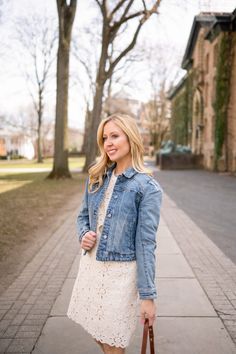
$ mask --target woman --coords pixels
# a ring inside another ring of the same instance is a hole
[[[76,279],[67,314],[69,318],[82,325],[92,336],[100,346],[104,353],[124,354],[136,326],[138,295],[141,302],[140,306],[141,324],[147,317],[151,326],[155,318],[155,305],[154,300],[157,296],[155,284],[155,260],[156,234],[159,222],[162,190],[158,183],[150,175],[143,163],[143,147],[140,135],[135,120],[127,115],[115,114],[101,121],[98,129],[97,140],[101,155],[99,159],[90,169],[83,201],[77,221],[78,235],[83,251],[81,257],[78,275]]]

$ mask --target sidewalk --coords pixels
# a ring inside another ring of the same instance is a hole
[[[171,199],[166,194],[164,198],[158,237],[157,267],[158,277],[158,291],[157,312],[158,316],[155,326],[155,340],[159,354],[236,354],[236,347],[228,333],[234,338],[234,330],[236,326],[235,314],[226,302],[219,290],[220,284],[230,290],[233,297],[234,284],[229,278],[230,274],[229,269],[234,272],[236,267],[216,247]],[[67,354],[95,354],[100,352],[98,347],[84,330],[66,317],[66,313],[72,289],[77,272],[79,260],[78,251],[78,242],[75,236],[75,219],[76,211],[68,213],[67,221],[57,229],[31,262],[27,266],[19,277],[3,295],[0,299],[0,353]],[[140,353],[141,337],[141,326],[138,321],[136,332],[127,354],[136,354]],[[215,308],[221,305],[223,315]],[[228,332],[221,321],[222,316],[227,326]],[[218,284],[214,282],[214,277],[218,277]],[[221,279],[228,282],[220,283]]]

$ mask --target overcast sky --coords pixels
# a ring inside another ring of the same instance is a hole
[[[160,14],[154,17],[144,25],[139,39],[140,43],[148,41],[158,45],[161,43],[165,46],[173,48],[173,56],[179,54],[181,59],[184,52],[190,32],[194,16],[203,11],[232,12],[236,6],[235,0],[185,0],[163,0],[159,10]],[[12,23],[13,19],[22,15],[33,16],[31,14],[44,13],[53,17],[57,18],[56,5],[56,0],[46,0],[42,1],[28,0],[8,0],[7,5],[0,24],[1,32],[1,37],[5,39],[5,45],[11,48],[11,58],[5,56],[4,44],[0,50],[0,77],[1,81],[0,92],[0,113],[14,114],[18,111],[20,106],[25,107],[30,101],[30,97],[26,89],[25,81],[19,73],[16,52],[18,48],[12,48],[11,39]],[[77,86],[70,90],[69,119],[69,125],[79,128],[83,128],[84,122],[84,101],[82,97],[81,89]],[[81,27],[85,24],[89,16],[93,16],[97,10],[90,7],[88,11],[88,4],[95,3],[93,0],[78,0],[78,5],[75,22],[75,26]],[[136,92],[134,89],[131,93],[133,98],[147,100],[148,98],[148,90],[144,87],[143,93],[139,87]],[[51,106],[48,111],[53,115],[54,114],[55,96],[51,92]]]

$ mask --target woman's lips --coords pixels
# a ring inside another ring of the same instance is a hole
[[[112,154],[116,152],[118,150],[113,149],[112,150],[108,150],[108,154]]]

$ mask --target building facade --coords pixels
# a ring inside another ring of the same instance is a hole
[[[195,17],[182,63],[182,68],[188,71],[183,85],[178,85],[172,92],[170,96],[172,104],[172,113],[173,121],[175,121],[177,114],[176,103],[181,92],[185,94],[184,98],[188,113],[183,115],[183,120],[182,125],[186,131],[185,135],[186,139],[187,145],[191,147],[193,154],[202,155],[202,161],[203,167],[210,170],[214,170],[236,172],[236,10],[232,13],[202,13]]]
[[[26,158],[30,160],[36,158],[37,154],[37,138],[15,128],[7,127],[3,128],[0,127],[0,158],[7,158],[12,159],[22,157]],[[78,129],[68,127],[68,146],[69,152],[81,152],[83,140],[84,133]],[[54,155],[54,127],[53,125],[49,131],[43,135],[42,144],[42,153],[44,158],[51,157]]]

